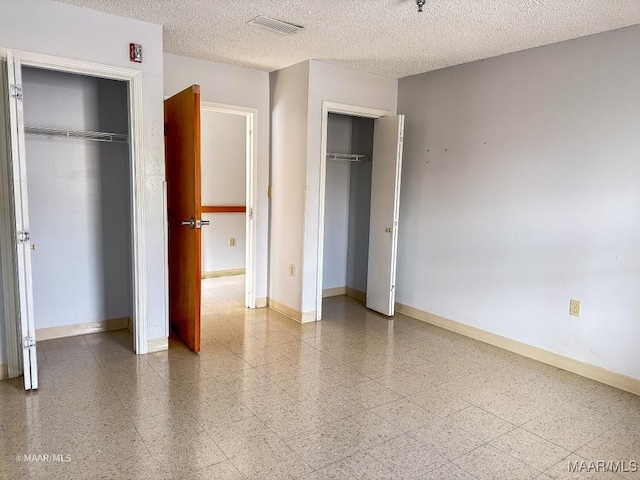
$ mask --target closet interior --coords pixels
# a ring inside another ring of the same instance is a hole
[[[132,254],[128,88],[126,82],[28,67],[22,67],[28,209],[32,247],[33,304],[37,341],[73,333],[73,325],[100,322],[103,329],[126,328],[132,315]]]
[[[366,296],[367,284],[371,196],[374,119],[329,113],[327,128],[327,159],[326,164],[323,275],[323,297],[346,295],[362,299]]]

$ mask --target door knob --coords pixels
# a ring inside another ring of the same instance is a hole
[[[182,220],[181,225],[186,226],[188,226],[193,229],[196,228],[198,229],[202,227],[201,226],[210,224],[210,220],[196,220],[192,217],[187,221],[183,221]]]
[[[183,221],[182,220],[181,225],[185,226],[189,226],[192,230],[193,229],[196,227],[196,222],[194,218],[192,217],[187,221]]]

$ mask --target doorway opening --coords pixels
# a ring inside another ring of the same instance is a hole
[[[388,316],[394,314],[397,239],[404,119],[403,115],[393,116],[391,112],[328,102],[323,102],[320,184],[320,199],[318,253],[316,289],[316,320],[322,320],[323,299],[343,295],[366,301],[368,308]]]
[[[201,185],[202,219],[210,222],[202,231],[202,313],[227,313],[243,308],[256,308],[255,295],[255,234],[253,226],[253,207],[255,195],[254,137],[253,133],[256,113],[254,109],[201,102]]]
[[[366,301],[369,243],[374,119],[333,113],[329,113],[327,127],[326,177],[325,184],[324,248],[322,289],[324,302],[331,297],[344,295]]]

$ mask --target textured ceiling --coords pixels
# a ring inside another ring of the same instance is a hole
[[[640,0],[427,0],[424,13],[419,14],[414,0],[61,0],[67,3],[163,25],[164,29],[164,48],[166,52],[271,71],[308,59],[313,59],[395,77],[406,76],[640,23]],[[245,24],[256,15],[265,15],[304,26],[306,30],[291,36],[282,36]]]

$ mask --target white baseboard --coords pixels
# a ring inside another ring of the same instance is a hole
[[[268,302],[269,307],[301,323],[310,323],[316,321],[316,312],[309,312],[303,313],[295,310],[274,300],[269,297]]]
[[[6,364],[0,364],[0,380],[3,380],[8,378],[8,365]]]
[[[263,308],[267,307],[268,303],[268,299],[265,297],[260,298],[256,299],[255,304],[255,308]]]
[[[102,332],[114,330],[127,329],[129,325],[129,317],[118,318],[95,322],[67,325],[35,329],[36,341],[41,341],[75,336]]]
[[[161,351],[168,350],[169,344],[168,338],[160,338],[148,340],[148,353],[153,353]]]
[[[238,269],[232,269],[213,271],[206,272],[202,272],[202,278],[214,278],[228,276],[233,276],[245,274],[245,268],[240,268]]]
[[[327,298],[332,297],[345,295],[346,293],[346,288],[344,285],[343,287],[339,287],[323,289],[323,298]]]
[[[630,377],[570,358],[536,347],[445,318],[396,302],[396,312],[480,341],[573,373],[640,396],[640,379]]]
[[[346,295],[353,298],[359,300],[367,302],[366,301],[366,292],[365,292],[348,287],[346,287],[345,292]]]

